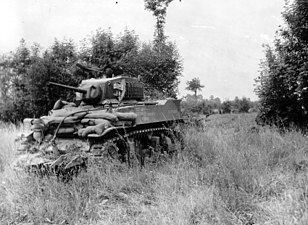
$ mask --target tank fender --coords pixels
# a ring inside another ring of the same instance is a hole
[[[116,127],[110,127],[106,129],[105,128],[104,132],[99,135],[97,134],[89,134],[88,137],[92,137],[96,138],[99,137],[103,137],[110,133],[114,132],[112,131],[116,131],[120,128]],[[121,128],[123,128],[122,126]]]

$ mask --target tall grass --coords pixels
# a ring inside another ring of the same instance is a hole
[[[258,127],[254,122],[255,114],[242,114],[240,115],[222,115],[210,116],[210,120],[205,129],[199,129],[195,127],[184,127],[185,147],[178,158],[170,159],[154,164],[147,164],[145,168],[128,168],[124,165],[116,165],[106,161],[93,163],[88,170],[68,183],[59,182],[56,178],[40,178],[14,171],[10,166],[15,154],[15,148],[14,139],[19,130],[13,126],[6,126],[1,129],[0,156],[2,168],[0,175],[0,224],[19,223],[27,223],[40,224],[44,223],[63,224],[308,224],[308,199],[307,195],[308,187],[307,169],[308,163],[308,139],[296,131],[290,131],[283,133],[273,128],[265,127]]]

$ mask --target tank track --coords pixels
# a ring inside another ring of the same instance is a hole
[[[130,166],[135,166],[133,165],[137,163],[140,167],[144,165],[141,161],[143,156],[140,148],[134,148],[130,145],[132,144],[131,140],[134,142],[142,141],[148,134],[155,136],[160,136],[161,133],[165,133],[169,137],[170,137],[173,143],[177,142],[180,146],[179,145],[181,151],[184,147],[184,142],[182,136],[180,132],[173,128],[165,127],[155,127],[149,128],[144,129],[134,130],[121,135],[122,134],[117,133],[112,137],[102,142],[98,137],[93,143],[97,142],[100,144],[110,143],[110,145],[117,145],[116,143],[122,142],[122,146],[117,148],[119,149],[118,154],[119,158],[117,159],[123,163],[127,163],[129,167]],[[166,153],[174,155],[175,151],[174,150],[178,151],[179,149],[174,149],[173,151],[169,151]],[[156,149],[156,153],[160,153],[158,149]],[[91,156],[95,157],[95,153]],[[109,153],[108,150],[104,152]]]
[[[148,135],[150,134],[154,136],[160,136],[161,132],[166,134],[166,136],[170,137],[174,145],[178,140],[181,150],[182,150],[184,145],[183,141],[182,136],[179,131],[174,130],[176,129],[165,127],[157,127],[155,128],[150,128],[128,132],[123,135],[118,134],[117,136],[109,139],[105,142],[116,143],[120,141],[123,141],[123,147],[127,146],[125,151],[123,152],[122,153],[126,154],[126,158],[123,156],[118,159],[122,161],[123,162],[127,162],[129,166],[133,166],[133,164],[132,160],[137,161],[138,166],[144,166],[144,162],[143,164],[142,159],[144,153],[141,152],[142,149],[134,148],[133,150],[132,146],[128,146],[131,144],[129,140],[133,140],[134,142],[139,141],[140,141]],[[174,154],[176,149],[172,150],[174,151],[166,152],[169,154]],[[156,153],[160,153],[158,149],[156,149]],[[120,150],[121,155],[121,149],[118,150]]]
[[[163,126],[159,127],[155,127],[135,130],[133,129],[127,133],[125,129],[115,129],[114,135],[108,138],[103,138],[93,135],[89,138],[91,145],[90,151],[86,152],[83,151],[67,158],[70,159],[55,164],[55,162],[51,163],[45,163],[36,165],[28,166],[27,171],[40,177],[45,177],[56,176],[60,180],[64,182],[70,181],[82,171],[86,171],[88,167],[89,161],[94,161],[103,158],[108,158],[112,161],[117,161],[117,163],[126,163],[130,166],[134,166],[136,164],[140,166],[145,164],[142,162],[143,156],[139,149],[132,149],[129,142],[130,139],[137,143],[149,134],[156,136],[162,133],[168,134],[172,138],[172,142],[179,141],[181,148],[183,148],[183,140],[180,132],[173,128]],[[100,153],[94,152],[91,148],[96,145],[101,145],[102,148]],[[114,151],[110,152],[109,146],[115,146],[116,156]],[[60,156],[56,161],[63,157],[63,158],[69,154],[69,153]]]
[[[157,134],[162,132],[166,132],[179,133],[175,129],[163,127],[159,127],[161,128],[152,128],[140,130],[133,131],[126,133],[123,135],[119,134],[115,137],[107,139],[106,142],[111,141],[113,142],[121,140],[124,138],[125,139],[132,137],[137,137],[141,135],[144,135],[150,133]]]

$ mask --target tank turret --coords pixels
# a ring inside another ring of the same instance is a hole
[[[76,92],[76,100],[82,101],[86,104],[93,105],[102,105],[106,103],[106,102],[110,103],[131,102],[132,100],[139,101],[144,99],[144,87],[143,83],[136,78],[124,76],[120,76],[112,78],[91,79],[83,80],[78,88],[66,85],[53,82],[49,82],[49,84],[72,90]]]

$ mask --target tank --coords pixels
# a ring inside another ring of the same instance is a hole
[[[92,159],[106,159],[130,165],[137,163],[142,166],[147,162],[155,162],[161,155],[173,155],[181,142],[181,137],[176,125],[183,122],[180,107],[180,100],[169,98],[163,100],[149,101],[144,100],[144,84],[137,78],[122,75],[117,77],[95,79],[93,78],[82,81],[79,87],[72,87],[67,85],[50,82],[49,85],[58,86],[65,89],[69,89],[76,92],[76,102],[68,102],[59,98],[47,115],[39,118],[24,118],[24,125],[32,128],[31,132],[19,138],[20,147],[18,150],[19,154],[14,164],[19,168],[25,168],[40,175],[49,174],[55,174],[65,179],[82,168],[86,168]]]

